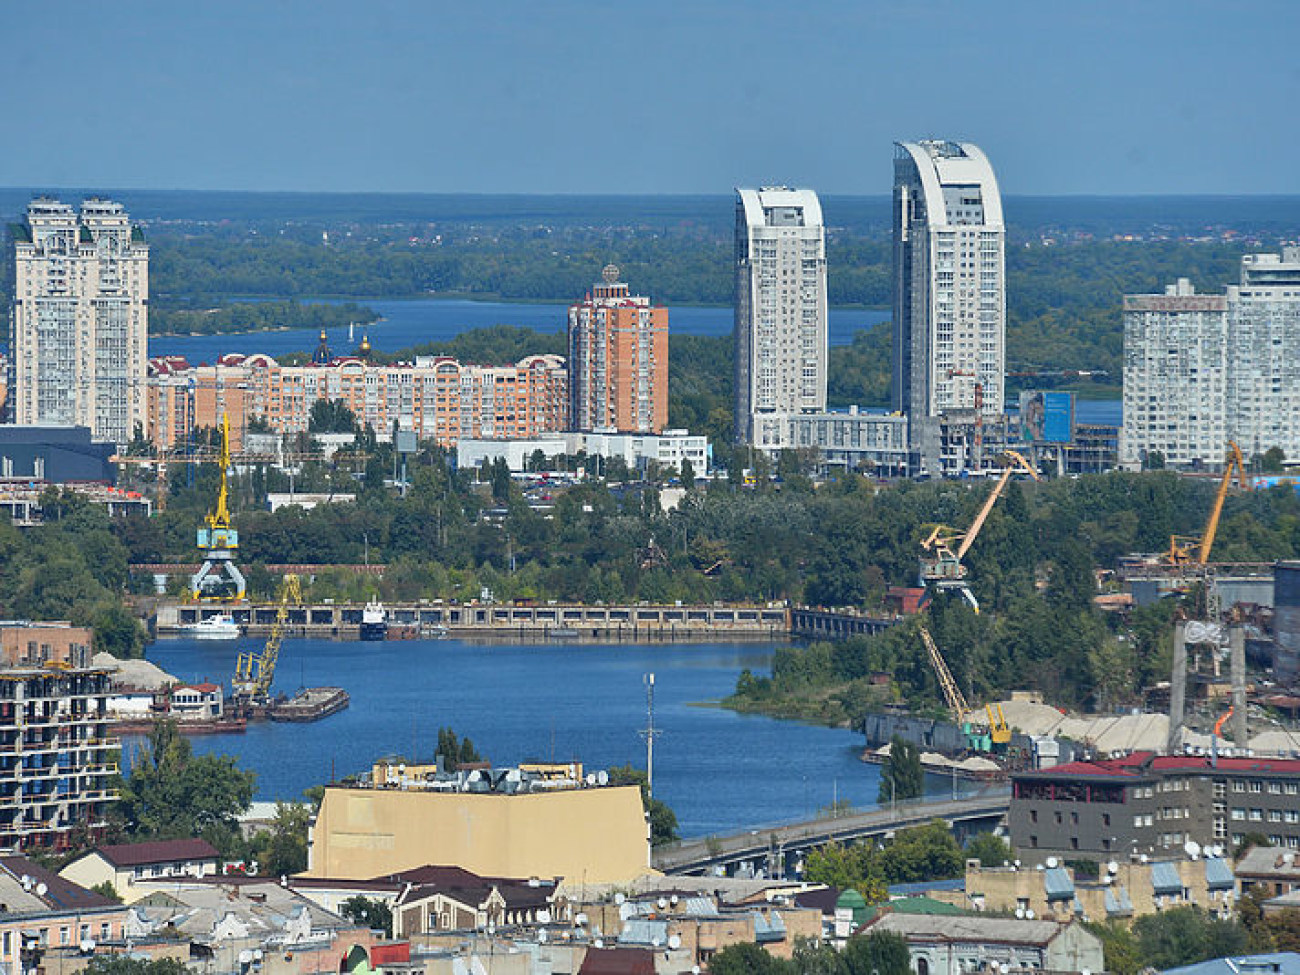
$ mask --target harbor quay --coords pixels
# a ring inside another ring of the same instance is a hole
[[[461,604],[418,601],[386,604],[389,639],[447,636],[494,639],[551,639],[643,642],[710,639],[767,640],[782,638],[790,634],[790,610],[784,605],[693,605]],[[161,599],[155,602],[148,620],[156,635],[180,635],[204,619],[222,614],[229,615],[245,636],[263,636],[271,632],[279,606],[271,602],[206,603]],[[321,603],[289,607],[285,635],[357,639],[362,626],[363,603]]]

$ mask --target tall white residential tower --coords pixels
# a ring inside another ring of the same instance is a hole
[[[1135,469],[1157,452],[1168,465],[1178,467],[1221,466],[1228,439],[1236,442],[1248,459],[1278,447],[1289,461],[1300,459],[1300,247],[1286,247],[1281,254],[1247,254],[1242,259],[1240,285],[1229,286],[1225,295],[1196,295],[1185,278],[1161,296],[1125,296],[1124,409],[1119,461]]]
[[[90,427],[93,438],[124,444],[131,438],[135,424],[145,422],[145,377],[147,357],[148,247],[120,204],[96,199],[84,200],[80,212],[56,200],[41,198],[29,204],[26,222],[16,229],[14,298],[11,325],[9,396],[13,422],[23,425],[73,425]]]
[[[773,451],[793,446],[788,420],[791,415],[825,410],[827,390],[827,288],[824,225],[819,201],[814,191],[775,187],[737,190],[735,345],[736,375],[736,441]]]
[[[999,190],[991,165],[982,150],[969,143],[930,140],[896,144],[894,190],[894,239],[893,408],[908,414],[913,443],[940,419],[955,412],[979,413],[984,420],[1002,417],[1005,365],[1005,228]]]

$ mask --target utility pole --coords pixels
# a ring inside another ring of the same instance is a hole
[[[654,726],[654,694],[655,676],[652,672],[645,675],[644,680],[647,690],[647,726],[639,733],[646,740],[647,754],[647,792],[649,796],[653,797],[653,763],[654,739],[663,733]]]

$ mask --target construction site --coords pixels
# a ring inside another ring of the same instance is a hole
[[[1095,601],[1104,608],[1126,608],[1166,598],[1178,598],[1169,678],[1146,690],[1145,706],[1089,715],[1070,714],[1044,703],[1038,692],[1018,691],[1008,699],[971,704],[924,621],[917,630],[947,709],[947,720],[924,718],[894,710],[867,716],[861,725],[867,744],[864,761],[883,762],[896,735],[919,746],[926,771],[970,779],[997,779],[1022,769],[1047,768],[1077,760],[1116,757],[1138,752],[1201,756],[1300,757],[1300,733],[1293,722],[1300,714],[1300,699],[1280,690],[1295,679],[1300,641],[1300,563],[1241,564],[1214,562],[1213,549],[1226,498],[1233,489],[1248,490],[1244,459],[1236,443],[1230,443],[1208,516],[1199,533],[1173,535],[1163,553],[1125,558],[1118,579],[1128,590],[1121,599],[1102,595]],[[1017,473],[1036,480],[1039,474],[1021,455],[1008,450],[1005,467],[968,528],[935,525],[921,541],[920,582],[925,594],[916,601],[923,620],[934,599],[955,596],[980,613],[964,560],[1010,479]]]

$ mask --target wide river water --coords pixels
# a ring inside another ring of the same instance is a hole
[[[655,672],[655,726],[662,732],[655,745],[655,795],[672,805],[684,837],[733,831],[806,818],[838,798],[862,807],[876,804],[879,770],[858,760],[863,739],[849,731],[737,713],[710,705],[730,693],[741,670],[768,671],[774,644],[479,644],[449,640],[352,642],[317,640],[285,640],[277,669],[276,688],[291,693],[302,685],[340,685],[351,694],[351,708],[314,724],[251,723],[245,733],[192,737],[196,751],[229,754],[257,774],[257,798],[298,800],[307,787],[368,769],[375,759],[389,754],[431,756],[441,725],[471,738],[482,755],[503,766],[529,760],[581,761],[593,769],[629,763],[645,767],[645,744],[638,732],[647,726],[645,674]],[[248,639],[223,643],[164,638],[148,648],[147,658],[181,680],[227,682],[238,650],[258,645]],[[934,788],[947,792],[951,785],[935,781]]]
[[[381,315],[383,320],[371,326],[357,327],[350,343],[348,326],[327,329],[328,342],[334,354],[347,354],[367,334],[373,347],[387,353],[434,341],[446,341],[467,330],[503,324],[530,328],[547,333],[563,332],[568,318],[564,304],[505,303],[436,298],[356,300]],[[191,363],[210,362],[227,352],[280,354],[312,351],[318,346],[319,328],[303,328],[224,336],[159,336],[149,339],[150,355],[176,354],[186,356]],[[734,313],[731,307],[673,306],[669,308],[670,334],[716,336],[732,334]],[[855,332],[891,317],[889,311],[831,308],[828,319],[829,340],[832,345],[850,344]]]

